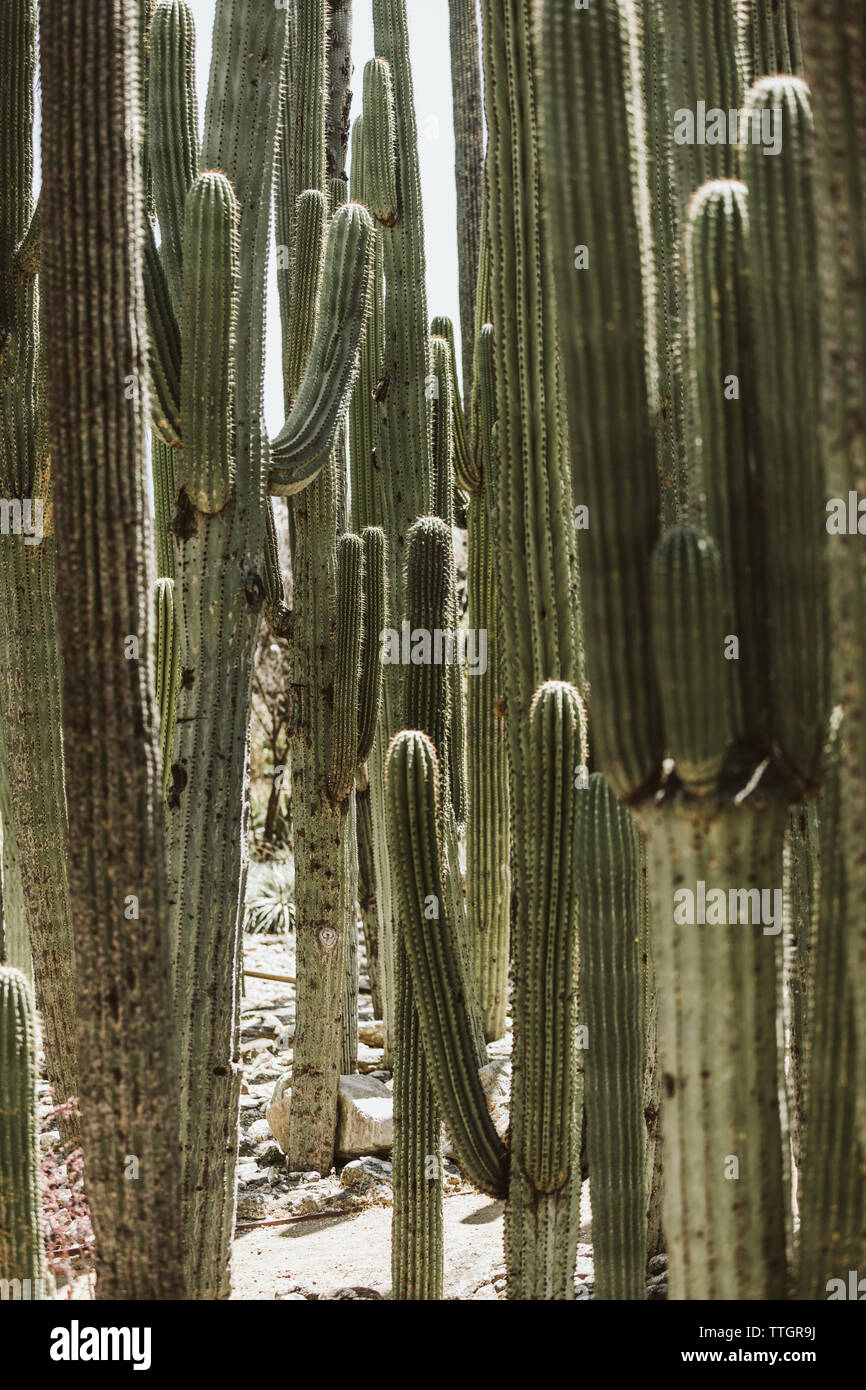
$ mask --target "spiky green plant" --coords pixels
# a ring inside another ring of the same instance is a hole
[[[262,7],[249,0],[221,0],[217,8],[202,150],[195,150],[190,57],[192,22],[183,0],[164,0],[154,16],[164,51],[150,68],[148,132],[161,233],[173,224],[172,244],[181,249],[180,298],[152,248],[146,257],[153,380],[167,385],[170,409],[153,420],[157,431],[167,416],[174,456],[156,491],[171,498],[177,611],[182,625],[184,658],[168,796],[171,874],[175,901],[176,986],[179,1011],[186,1271],[189,1297],[227,1297],[239,1091],[236,981],[245,849],[242,832],[252,664],[260,615],[280,608],[269,491],[283,495],[306,487],[327,462],[345,406],[367,308],[372,268],[372,225],[364,210],[351,205],[338,211],[329,224],[317,316],[304,324],[311,346],[282,429],[269,448],[262,426],[263,323],[270,198],[282,76],[288,80],[287,103],[306,76],[286,59],[286,33],[296,29],[295,7]],[[183,325],[195,324],[196,349],[181,351]],[[323,101],[323,79],[303,89]],[[196,401],[184,400],[183,385],[195,381]],[[322,152],[313,125],[309,148]],[[184,419],[195,434],[183,439]]]
[[[277,865],[267,865],[261,872],[255,873],[256,866],[252,866],[248,881],[248,890],[245,903],[244,932],[270,935],[287,934],[293,929],[295,919],[294,874],[289,874]]]
[[[115,0],[97,9],[73,0],[40,9],[40,47],[43,83],[43,290],[49,423],[56,503],[64,521],[57,538],[58,584],[81,601],[60,605],[66,795],[70,806],[69,881],[75,940],[81,1071],[79,1093],[89,1204],[97,1239],[97,1297],[173,1300],[183,1293],[178,1136],[178,1071],[171,1017],[169,900],[159,778],[159,747],[152,664],[153,580],[146,488],[147,402],[142,242],[143,219],[139,129],[138,11],[134,0]],[[123,118],[113,141],[102,140],[120,112]],[[94,554],[98,556],[99,584],[93,583]],[[82,290],[81,266],[92,265]]]
[[[0,216],[0,489],[3,500],[3,533],[0,537],[0,586],[5,617],[0,629],[0,733],[3,763],[11,800],[11,826],[18,848],[22,891],[31,941],[36,998],[43,1024],[47,1069],[58,1103],[78,1094],[73,945],[66,860],[67,829],[60,724],[60,691],[52,485],[44,402],[43,351],[38,319],[37,275],[41,251],[40,220],[34,211],[32,193],[32,131],[36,65],[36,0],[5,0],[0,9],[1,42],[9,77],[0,84],[0,167],[4,194]],[[13,525],[16,507],[21,517],[23,505],[41,510],[41,529],[34,525],[29,539],[22,524]],[[34,769],[41,769],[35,786]]]
[[[786,136],[777,160],[751,144],[739,159],[744,182],[712,181],[691,202],[686,250],[694,371],[690,394],[694,433],[686,442],[690,468],[702,443],[692,494],[706,493],[708,526],[721,551],[724,592],[712,546],[694,531],[658,537],[658,497],[654,474],[652,374],[645,374],[645,342],[652,311],[652,282],[642,274],[649,225],[640,191],[646,174],[643,129],[635,93],[636,6],[606,3],[579,12],[562,0],[543,5],[546,188],[556,242],[554,268],[572,447],[592,517],[582,550],[582,597],[597,760],[617,795],[639,813],[647,838],[663,1085],[664,1217],[672,1297],[783,1297],[787,1288],[788,1211],[777,1034],[779,930],[754,918],[753,888],[781,895],[783,837],[790,801],[814,794],[820,782],[820,752],[829,711],[825,558],[814,396],[802,366],[818,348],[814,279],[815,215],[810,168],[811,122],[805,88],[794,78],[764,79],[748,96],[749,109],[782,111]],[[754,572],[732,548],[747,544],[733,517],[740,510],[748,523],[753,551],[765,552],[784,579],[761,594]],[[689,914],[688,889],[695,903],[702,887],[723,889],[728,925],[706,926]],[[733,82],[737,54],[727,35],[732,7],[714,37],[724,48],[713,80]],[[592,276],[575,272],[571,253],[576,223],[594,256]],[[711,655],[706,627],[719,632],[719,611],[735,617]],[[689,20],[681,6],[671,16],[695,27],[685,52],[716,5]],[[768,445],[776,429],[788,440],[790,460]],[[772,292],[780,276],[799,292],[781,300]],[[729,681],[735,686],[731,714],[725,713]],[[609,406],[599,410],[599,389],[609,392]],[[760,342],[759,361],[747,350]]]
[[[0,963],[0,1279],[4,1298],[12,1297],[40,1299],[46,1297],[44,1249],[39,1182],[38,1133],[36,1110],[36,1042],[35,1019],[31,988],[23,973]]]

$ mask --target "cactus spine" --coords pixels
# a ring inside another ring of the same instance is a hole
[[[142,246],[143,215],[137,130],[139,106],[136,5],[130,0],[115,0],[96,10],[73,1],[40,7],[43,102],[44,240],[42,269],[49,418],[58,512],[64,517],[58,536],[58,585],[81,600],[60,606],[64,737],[70,817],[69,882],[75,935],[81,1064],[80,1101],[89,1203],[98,1243],[97,1290],[99,1298],[173,1299],[182,1295],[177,1066],[170,1017],[170,910],[158,776],[158,738],[152,676],[152,581],[145,490],[147,418]],[[134,383],[131,397],[118,388],[118,362]],[[106,146],[101,134],[121,114],[120,133]],[[100,584],[92,582],[93,548],[99,554]],[[82,290],[81,265],[90,267]]]
[[[29,982],[19,971],[0,963],[0,1281],[18,1281],[24,1286],[18,1297],[45,1297],[45,1270],[39,1178],[38,1133],[36,1109],[36,1042],[34,1010]]]

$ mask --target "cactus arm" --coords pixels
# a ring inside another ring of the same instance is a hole
[[[30,986],[23,973],[0,963],[0,1281],[27,1281],[19,1297],[41,1300],[49,1296],[46,1284],[40,1184],[36,1085],[37,1069],[37,1050],[35,1016]]]
[[[154,205],[161,232],[161,256],[174,310],[179,316],[182,298],[183,236],[185,199],[199,171],[199,146],[197,104],[195,86],[195,33],[193,17],[186,0],[164,0],[155,9],[150,24],[148,40],[148,102],[147,145],[153,180]]]
[[[382,238],[376,235],[371,303],[366,332],[359,354],[359,369],[349,408],[349,427],[352,527],[359,534],[366,526],[379,526],[382,519],[382,501],[377,480],[376,449],[376,413],[372,393],[380,378],[383,353],[382,331],[383,319],[383,287]],[[352,200],[368,206],[366,176],[366,129],[364,117],[360,115],[353,124],[350,194]]]
[[[543,11],[544,52],[550,65],[543,93],[548,102],[544,149],[554,242],[554,280],[562,327],[562,350],[569,411],[569,438],[579,493],[574,500],[589,507],[589,526],[581,535],[581,587],[588,675],[593,701],[594,748],[598,764],[617,796],[638,796],[661,761],[661,719],[649,644],[633,640],[635,631],[649,632],[648,564],[658,531],[659,502],[650,392],[644,360],[647,323],[641,272],[644,231],[634,188],[642,170],[640,132],[628,117],[634,109],[629,51],[631,8],[604,3],[579,12],[563,0],[548,0]],[[590,268],[575,268],[575,244],[589,248]],[[603,182],[595,177],[599,159],[612,172]],[[600,393],[605,393],[610,405],[599,408]]]
[[[270,491],[276,495],[293,495],[308,486],[326,464],[349,400],[358,362],[358,352],[369,307],[373,272],[373,224],[365,209],[352,203],[338,210],[329,226],[318,321],[305,372],[286,423],[271,445]]]
[[[317,321],[317,306],[322,273],[322,262],[326,225],[325,196],[319,188],[311,188],[300,194],[295,211],[295,258],[290,307],[284,343],[284,386],[287,399],[294,403],[312,349]]]
[[[70,809],[69,882],[75,937],[81,1063],[80,1106],[88,1172],[88,1202],[99,1237],[98,1288],[102,1299],[171,1299],[182,1295],[177,1068],[173,1032],[164,1026],[170,1011],[169,902],[158,778],[159,759],[151,661],[152,600],[146,494],[147,405],[141,236],[144,222],[138,145],[139,105],[136,4],[129,0],[93,7],[72,1],[39,9],[43,92],[44,252],[42,272],[49,416],[57,504],[64,521],[58,532],[58,583],[80,600],[60,607],[66,790]],[[131,397],[118,388],[118,363],[136,385]],[[131,1157],[139,1164],[136,1182],[128,1174]],[[140,651],[128,651],[129,633],[140,642]],[[99,583],[93,584],[94,552],[98,557]],[[117,123],[113,140],[103,137]]]
[[[38,274],[41,256],[41,194],[35,205],[26,230],[15,250],[12,260],[13,266],[20,280],[33,280]]]
[[[364,630],[361,657],[358,734],[355,762],[359,766],[366,762],[372,750],[381,706],[382,678],[381,635],[386,625],[385,555],[386,545],[384,532],[379,527],[365,527],[362,536],[364,555]]]
[[[326,13],[327,29],[326,60],[325,147],[326,173],[328,178],[346,179],[345,164],[349,146],[351,91],[349,86],[352,72],[352,0],[328,0]]]
[[[181,442],[181,346],[180,329],[172,307],[166,277],[155,242],[151,224],[146,220],[144,254],[144,289],[149,341],[149,357],[151,388],[151,423],[155,436],[168,448],[178,448]]]
[[[739,660],[731,662],[729,683],[733,734],[758,762],[770,752],[769,618],[768,585],[762,540],[765,503],[762,472],[754,465],[757,451],[752,333],[748,315],[747,287],[750,236],[748,194],[744,184],[731,180],[716,180],[697,190],[690,204],[685,239],[685,269],[690,317],[690,397],[693,427],[691,442],[694,490],[702,492],[707,528],[719,546],[724,570],[726,630],[739,640]]]
[[[592,774],[587,787],[578,792],[580,929],[580,1012],[589,1032],[584,1064],[585,1107],[592,1210],[592,1234],[596,1299],[645,1299],[647,1230],[644,1177],[645,1147],[643,1091],[645,1058],[640,951],[640,844],[633,818],[612,796],[601,774]]]
[[[792,780],[805,798],[816,791],[830,706],[829,617],[825,478],[815,462],[820,456],[820,384],[810,363],[821,361],[820,285],[813,269],[819,260],[817,211],[813,186],[813,130],[808,88],[800,78],[772,77],[760,80],[749,92],[745,107],[756,120],[765,112],[778,113],[783,132],[781,153],[769,158],[752,142],[741,151],[743,172],[749,191],[751,229],[749,291],[754,353],[758,441],[765,487],[767,565],[773,588],[773,620],[769,627],[773,740]],[[784,284],[799,285],[795,296],[776,293],[780,277]]]
[[[388,752],[386,778],[389,832],[400,904],[400,927],[411,971],[413,997],[419,1016],[425,1052],[438,1105],[468,1176],[479,1189],[499,1197],[504,1196],[507,1151],[495,1131],[477,1074],[478,1056],[473,1030],[465,1007],[465,986],[460,967],[460,952],[448,911],[442,872],[438,764],[432,744],[422,732],[403,732],[394,739]],[[438,905],[439,920],[427,920],[425,909],[433,902]]]
[[[454,471],[457,485],[470,492],[477,489],[480,483],[480,478],[475,460],[471,456],[467,437],[465,413],[457,375],[455,338],[453,325],[450,319],[444,316],[436,316],[431,323],[431,336],[445,338],[449,348],[449,369],[452,407],[451,422],[453,439]]]
[[[218,513],[225,505],[233,489],[233,354],[237,284],[237,203],[229,180],[219,173],[204,173],[196,179],[187,197],[184,218],[183,249],[185,268],[183,283],[182,337],[188,346],[181,363],[181,431],[183,447],[179,460],[179,483],[196,509],[206,513]]]
[[[702,532],[678,527],[662,536],[653,554],[651,583],[653,618],[652,635],[663,716],[669,745],[667,750],[685,787],[697,796],[708,795],[715,789],[728,743],[727,693],[723,663],[724,635],[721,564],[717,548]]]

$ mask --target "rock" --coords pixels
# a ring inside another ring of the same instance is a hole
[[[504,1141],[508,1134],[511,1075],[512,1070],[510,1058],[502,1057],[491,1060],[479,1070],[479,1079],[486,1098],[487,1106],[497,1132]],[[447,1131],[443,1125],[443,1153],[448,1158],[459,1159]]]
[[[307,1301],[307,1295],[300,1292],[289,1292],[278,1296],[280,1301]]]
[[[291,1098],[291,1076],[288,1072],[278,1080],[272,1094],[270,1104],[265,1112],[267,1124],[271,1133],[284,1153],[289,1152],[289,1133]]]
[[[247,1138],[256,1143],[266,1140],[270,1140],[272,1136],[270,1128],[266,1119],[256,1119],[249,1126],[246,1132]]]
[[[647,1301],[655,1301],[666,1300],[668,1296],[668,1288],[666,1283],[654,1284],[647,1288]]]
[[[369,1075],[340,1076],[339,1084],[336,1150],[340,1157],[348,1159],[389,1153],[393,1143],[393,1098],[384,1084]]]
[[[242,1042],[240,1048],[241,1056],[245,1059],[252,1059],[261,1053],[270,1051],[271,1043],[271,1039],[266,1037],[258,1036],[248,1041]]]
[[[340,1174],[340,1182],[343,1187],[356,1187],[367,1188],[373,1183],[385,1182],[390,1184],[392,1180],[392,1166],[390,1161],[371,1156],[366,1156],[347,1163]]]
[[[286,1158],[279,1146],[269,1137],[267,1141],[260,1143],[256,1146],[256,1159],[260,1167],[264,1167],[276,1171],[279,1178],[284,1178]]]
[[[357,1067],[359,1073],[368,1074],[381,1068],[383,1057],[383,1048],[370,1047],[359,1041],[358,1048]]]
[[[384,1295],[375,1289],[359,1286],[354,1286],[333,1290],[320,1296],[322,1300],[358,1301],[365,1300],[384,1300]]]
[[[667,1254],[661,1253],[651,1258],[648,1263],[648,1272],[652,1275],[658,1274],[667,1269]]]
[[[358,1034],[359,1042],[371,1048],[384,1048],[383,1022],[379,1020],[374,1020],[367,1022],[359,1023]]]
[[[237,1220],[242,1221],[250,1220],[252,1221],[266,1219],[266,1200],[263,1194],[255,1193],[248,1193],[239,1197],[237,1205]]]

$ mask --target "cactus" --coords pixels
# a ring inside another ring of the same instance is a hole
[[[32,963],[21,877],[21,866],[14,834],[11,803],[5,771],[0,763],[0,896],[0,957],[32,979]]]
[[[0,9],[0,43],[16,78],[0,84],[0,162],[5,195],[0,213],[0,492],[6,501],[28,501],[43,508],[43,536],[39,544],[25,544],[25,535],[0,535],[0,582],[5,615],[0,632],[0,700],[2,756],[13,812],[11,827],[19,852],[21,884],[32,949],[36,1000],[43,1024],[47,1069],[58,1103],[78,1094],[73,945],[66,860],[67,827],[60,725],[60,689],[55,580],[55,543],[36,279],[40,250],[40,219],[35,216],[31,198],[33,96],[36,65],[36,0],[5,0]],[[37,787],[32,780],[36,768],[42,770]]]
[[[98,1241],[97,1290],[100,1298],[172,1299],[182,1295],[177,1066],[170,1016],[170,910],[158,775],[158,741],[151,662],[152,580],[145,489],[147,419],[140,165],[136,139],[139,106],[136,7],[132,0],[115,0],[97,10],[74,2],[41,8],[44,210],[42,269],[49,418],[57,507],[64,520],[57,544],[58,589],[81,598],[60,608],[66,786],[70,809],[69,884],[75,936],[81,1065],[80,1102],[89,1204]],[[125,115],[122,130],[108,146],[101,134],[120,110]],[[133,390],[119,390],[117,363],[122,363]],[[81,265],[98,258],[82,290]],[[99,555],[100,584],[92,581],[93,551]]]
[[[258,7],[247,0],[221,0],[217,10],[202,150],[194,161],[190,71],[191,21],[186,9],[166,0],[154,16],[162,49],[150,72],[148,127],[160,222],[183,227],[180,303],[172,301],[171,274],[151,252],[146,259],[153,379],[172,384],[175,434],[163,439],[180,457],[157,456],[157,492],[172,496],[175,590],[184,654],[168,799],[171,873],[175,900],[176,983],[179,1006],[187,1289],[192,1298],[227,1296],[239,1090],[236,975],[244,849],[241,835],[252,663],[261,611],[283,628],[288,618],[281,603],[273,520],[267,495],[306,487],[329,458],[352,376],[367,306],[372,265],[372,226],[360,208],[343,208],[331,221],[318,323],[306,325],[313,343],[307,375],[298,384],[283,428],[269,449],[261,428],[264,293],[271,178],[279,112],[280,74],[290,76],[285,33],[297,31],[295,9]],[[191,291],[203,274],[233,284],[237,265],[233,315],[228,297],[194,304]],[[195,352],[179,351],[185,325],[198,333]],[[231,196],[237,205],[237,250],[232,237]]]
[[[449,0],[451,74],[456,164],[455,170],[459,272],[459,293],[462,345],[462,378],[464,399],[468,402],[472,399],[476,322],[476,299],[481,253],[484,186],[484,132],[477,7],[471,0]],[[453,336],[450,350],[454,357]]]
[[[799,9],[808,84],[816,105],[816,172],[821,208],[833,210],[820,218],[818,249],[823,341],[820,362],[820,443],[827,465],[828,495],[846,499],[863,491],[863,380],[866,357],[866,326],[863,318],[862,268],[866,254],[861,190],[866,179],[864,136],[866,129],[866,14],[840,0],[802,0]],[[833,627],[836,649],[836,683],[846,709],[840,820],[846,844],[860,846],[866,833],[866,744],[864,714],[866,695],[866,606],[866,565],[859,536],[836,535],[830,538],[833,578]],[[866,865],[858,853],[849,853],[845,902],[848,942],[847,970],[854,1002],[857,1060],[854,1090],[857,1101],[857,1132],[861,1149],[866,1139]]]
[[[640,869],[640,842],[631,814],[615,800],[602,775],[594,773],[578,796],[578,893],[580,905],[580,1016],[587,1026],[584,1062],[585,1125],[590,1176],[595,1293],[596,1299],[643,1299],[645,1295],[647,1224],[645,1192],[643,979],[640,957],[639,899],[635,889]]]
[[[591,522],[582,552],[582,595],[598,764],[619,798],[636,809],[647,838],[663,1093],[664,1225],[673,1298],[783,1297],[787,1286],[788,1198],[779,1097],[781,1070],[777,1033],[778,931],[748,922],[742,891],[736,895],[727,927],[690,924],[682,889],[781,888],[783,836],[790,802],[816,793],[829,696],[826,668],[826,599],[819,475],[809,388],[798,379],[802,340],[817,346],[816,304],[809,287],[783,305],[771,295],[780,257],[793,277],[814,252],[814,219],[809,178],[810,124],[803,85],[791,77],[759,83],[748,98],[752,109],[779,108],[785,112],[785,144],[776,161],[747,146],[740,162],[746,186],[712,181],[694,197],[688,217],[690,316],[700,353],[687,457],[699,464],[692,495],[706,491],[708,524],[721,553],[722,577],[712,546],[696,531],[667,533],[657,544],[658,510],[651,480],[652,373],[643,375],[642,346],[653,311],[652,279],[641,279],[648,226],[640,191],[645,165],[642,124],[633,97],[636,10],[630,3],[576,12],[562,0],[546,0],[541,21],[550,70],[545,84],[547,185],[559,241],[554,270],[574,461],[590,501]],[[785,573],[784,593],[773,584],[767,599],[768,656],[755,652],[754,572],[738,563],[744,541],[732,509],[749,507],[749,533]],[[733,637],[746,649],[755,684],[735,668],[734,738],[727,737],[725,644]],[[577,218],[595,258],[592,280],[574,273],[567,254]],[[714,80],[732,84],[737,55],[728,35],[732,8],[716,33],[724,51]],[[743,398],[723,417],[721,364],[743,383]],[[790,444],[795,482],[773,446],[773,421]],[[708,15],[723,7],[709,6],[684,36],[688,54]],[[720,612],[748,618],[721,641]],[[598,412],[599,380],[621,408]],[[606,113],[598,144],[584,134],[601,109]],[[804,548],[803,571],[793,575],[794,557],[793,537]],[[741,349],[753,339],[762,344],[760,364]],[[631,500],[626,518],[617,500],[624,489]],[[749,479],[749,492],[736,496],[737,477]],[[605,181],[592,173],[604,150]],[[674,754],[673,770],[662,768],[662,751]],[[652,643],[647,642],[649,608],[654,607]],[[713,653],[707,628],[720,634]],[[761,390],[750,391],[753,367]]]
[[[18,1297],[40,1299],[46,1296],[44,1248],[39,1180],[38,1135],[36,1107],[36,1039],[34,1010],[30,986],[22,972],[0,963],[0,1279],[6,1292],[8,1280],[19,1287]]]
[[[160,750],[163,779],[163,795],[167,796],[171,780],[172,753],[176,723],[176,711],[182,671],[181,650],[181,633],[177,621],[174,598],[174,580],[165,578],[157,579],[154,589],[155,619],[155,638],[154,665],[156,694],[160,715]]]
[[[846,897],[848,870],[844,836],[840,832],[842,751],[845,723],[838,711],[834,713],[827,759],[827,781],[818,806],[821,861],[820,920],[809,962],[813,1007],[806,1033],[808,1064],[799,1204],[801,1215],[798,1252],[797,1293],[802,1300],[827,1298],[833,1278],[847,1281],[849,1269],[858,1267],[866,1235],[866,1185],[864,1181],[863,1148],[856,1132],[856,1031],[853,994],[850,985],[846,931]]]
[[[289,403],[288,430],[296,416],[302,424],[297,448],[314,462],[292,471],[290,484],[278,470],[286,431],[274,441],[271,489],[292,493],[295,696],[298,711],[293,756],[293,807],[296,828],[298,995],[292,1093],[291,1166],[325,1172],[332,1163],[340,1066],[353,1067],[357,1049],[355,904],[357,872],[355,779],[361,724],[367,729],[378,691],[374,652],[363,638],[364,544],[356,535],[339,535],[345,525],[341,449],[335,437],[347,406],[357,357],[336,362],[334,324],[339,323],[346,282],[359,277],[364,293],[348,301],[357,317],[358,336],[368,311],[373,269],[372,225],[359,205],[338,206],[345,187],[339,180],[330,189],[333,210],[326,224],[324,107],[325,57],[324,3],[298,9],[292,22],[294,88],[285,96],[282,117],[283,140],[305,136],[300,158],[309,187],[298,199],[292,233],[296,267],[289,312],[284,321],[284,376]],[[304,421],[330,417],[337,412],[313,441],[304,438]],[[339,382],[321,414],[321,393],[334,384],[328,374],[336,363]],[[363,689],[367,704],[359,701],[364,665],[374,680]],[[324,701],[321,694],[333,686],[333,700]]]

